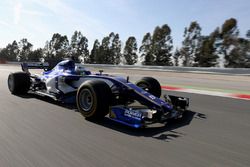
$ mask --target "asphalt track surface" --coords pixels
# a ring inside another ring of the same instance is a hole
[[[164,93],[186,96],[191,99],[190,111],[187,112],[183,120],[169,123],[165,126],[158,125],[145,129],[132,129],[113,122],[107,119],[101,123],[97,123],[86,121],[76,110],[74,106],[61,105],[47,98],[40,98],[33,95],[23,96],[23,97],[11,95],[7,87],[7,79],[8,73],[12,70],[0,68],[0,108],[0,166],[7,167],[77,167],[85,166],[90,167],[108,166],[149,167],[161,166],[182,167],[188,166],[197,167],[219,167],[224,166],[241,167],[246,167],[250,166],[250,130],[250,101],[202,95],[171,92],[164,91]]]

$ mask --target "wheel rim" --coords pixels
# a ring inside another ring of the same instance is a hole
[[[79,99],[80,105],[80,106],[85,112],[89,112],[89,111],[93,105],[93,97],[91,91],[88,89],[83,89],[80,93]]]
[[[13,76],[11,74],[8,78],[8,86],[10,91],[13,91],[14,87],[14,82],[13,84],[14,80],[13,82]]]

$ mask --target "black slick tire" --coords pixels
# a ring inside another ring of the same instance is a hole
[[[108,84],[101,80],[91,80],[83,83],[78,89],[76,99],[77,107],[78,109],[85,118],[92,120],[99,120],[104,118],[109,112],[109,108],[111,103],[111,99],[112,93],[110,88]]]
[[[22,72],[17,72],[9,74],[8,79],[8,87],[11,93],[13,94],[20,95],[25,94],[29,91],[31,83],[30,79],[30,75],[28,73]]]
[[[143,77],[142,79],[137,82],[136,83],[137,86],[142,88],[150,93],[155,96],[159,98],[160,98],[161,94],[161,88],[160,84],[155,78],[149,77]]]

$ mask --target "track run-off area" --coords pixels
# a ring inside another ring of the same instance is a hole
[[[163,94],[169,94],[185,96],[190,98],[190,107],[182,120],[178,121],[170,122],[165,126],[158,124],[145,129],[133,129],[119,124],[107,119],[100,123],[91,122],[86,120],[75,108],[77,107],[61,104],[47,98],[38,97],[34,95],[20,96],[11,95],[7,86],[7,77],[10,72],[20,71],[20,67],[9,65],[0,65],[0,166],[7,167],[42,167],[46,166],[61,167],[79,167],[83,166],[90,167],[114,166],[143,167],[167,166],[176,167],[184,166],[201,167],[226,167],[230,166],[235,167],[246,167],[250,166],[250,129],[250,100],[231,98],[204,93],[163,90]],[[144,76],[152,76],[159,80],[163,86],[169,86],[192,90],[198,90],[206,92],[217,92],[239,94],[250,94],[250,76],[232,76],[228,75],[181,73],[173,72],[158,72],[122,69],[104,69],[104,73],[111,73],[115,75],[130,76],[130,81],[135,81]],[[95,67],[94,71],[99,71]]]

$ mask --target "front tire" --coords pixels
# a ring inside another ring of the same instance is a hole
[[[149,77],[144,77],[136,83],[137,86],[147,91],[153,95],[159,98],[160,98],[161,94],[161,88],[160,84],[155,78]]]
[[[76,100],[78,109],[84,117],[90,119],[95,120],[99,120],[104,118],[109,112],[109,107],[111,103],[111,99],[112,93],[110,88],[108,84],[103,81],[99,80],[90,80],[92,81],[87,81],[82,84],[79,88],[77,92]]]
[[[24,72],[17,72],[9,74],[8,79],[8,87],[11,93],[14,94],[19,95],[26,94],[30,88],[31,83],[29,74],[28,74]]]

